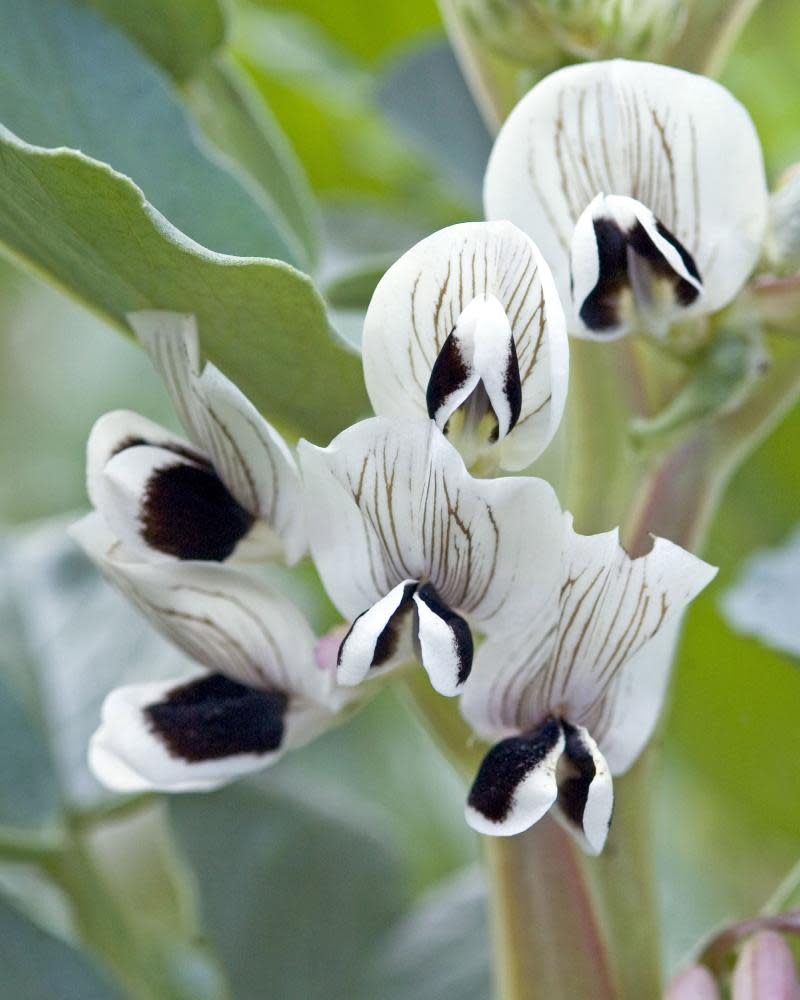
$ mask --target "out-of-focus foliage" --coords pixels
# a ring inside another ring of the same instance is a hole
[[[232,262],[198,251],[147,208],[129,182],[73,153],[46,154],[9,143],[1,161],[0,230],[15,252],[84,301],[100,318],[6,263],[0,267],[0,521],[11,523],[83,507],[83,447],[92,419],[109,409],[126,406],[170,424],[174,416],[142,353],[105,325],[146,304],[199,312],[204,348],[277,421],[322,440],[366,409],[358,359],[335,346],[326,317],[357,343],[364,304],[385,266],[414,241],[442,224],[480,216],[478,193],[487,140],[442,40],[434,0],[369,7],[354,0],[292,0],[229,7],[227,42],[222,8],[211,0],[99,0],[32,5],[0,0],[1,65],[0,117],[28,143],[76,145],[129,175],[172,224],[215,251],[288,256],[319,277],[326,304],[301,275],[282,264]],[[132,956],[96,951],[121,982],[150,962],[174,997],[254,1000],[258,995],[484,1000],[489,986],[482,886],[470,875],[431,897],[422,893],[476,860],[476,843],[461,819],[463,788],[395,695],[383,695],[352,723],[289,758],[258,782],[111,820],[81,758],[104,691],[144,670],[167,670],[173,656],[68,548],[39,534],[4,548],[0,701],[0,859],[0,916],[4,999],[54,995],[93,1000],[117,995],[76,948],[81,913],[68,910],[65,892],[81,884],[77,849],[99,881],[98,913],[131,932]],[[749,552],[782,543],[798,522],[800,487],[796,466],[800,414],[793,413],[734,480],[706,553],[721,569],[719,580],[689,614],[664,741],[667,751],[658,812],[667,955],[671,963],[716,923],[756,911],[799,855],[800,802],[785,780],[800,755],[798,662],[733,633],[720,615],[718,599]],[[792,0],[763,0],[722,78],[754,115],[772,178],[800,156],[796,56],[800,41],[800,14]],[[10,848],[66,834],[70,866],[8,860]],[[301,572],[292,582],[329,625],[330,611]]]

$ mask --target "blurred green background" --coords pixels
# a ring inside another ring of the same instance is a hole
[[[86,771],[82,756],[103,696],[118,681],[169,671],[176,658],[93,573],[64,537],[64,525],[85,507],[83,451],[92,422],[108,409],[131,408],[174,426],[165,394],[142,352],[98,315],[9,259],[0,260],[0,521],[4,530],[0,584],[0,998],[211,997],[485,999],[489,992],[488,950],[476,840],[462,821],[463,790],[401,700],[387,692],[351,724],[285,760],[264,778],[210,795],[155,801],[109,820],[109,802]],[[447,46],[434,0],[368,5],[352,0],[289,0],[230,8],[226,42],[217,4],[198,0],[0,0],[0,121],[33,145],[75,147],[131,176],[171,222],[202,244],[227,253],[285,256],[311,272],[326,292],[338,330],[357,342],[365,294],[388,263],[427,231],[480,215],[480,181],[490,142]],[[707,549],[721,574],[689,614],[666,732],[659,788],[658,836],[666,956],[670,969],[714,926],[758,911],[800,856],[800,672],[796,661],[731,632],[719,613],[720,597],[752,550],[780,544],[798,522],[800,411],[786,418],[732,483]],[[722,79],[750,110],[761,136],[771,181],[800,157],[800,7],[792,0],[765,0],[740,38]],[[65,829],[71,846],[67,863],[52,846]],[[81,935],[94,940],[99,960],[78,949]],[[232,303],[230,337],[235,342],[241,317]],[[302,398],[282,414],[290,431]],[[142,244],[141,267],[159,268]],[[309,378],[325,380],[308,352]],[[4,170],[5,201],[14,199]],[[366,405],[354,389],[353,411]],[[311,606],[321,627],[327,612]],[[37,224],[49,226],[46,203]]]

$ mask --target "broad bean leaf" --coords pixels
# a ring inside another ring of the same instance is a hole
[[[0,240],[20,257],[121,326],[128,311],[147,308],[169,309],[196,314],[204,351],[269,417],[323,442],[368,410],[359,360],[338,342],[329,324],[322,301],[309,278],[281,261],[224,256],[207,250],[185,237],[148,203],[143,194],[128,178],[74,150],[46,150],[28,144],[0,129],[0,167],[5,178],[0,193]]]
[[[222,253],[276,258],[302,265],[305,257],[295,238],[254,187],[204,141],[182,107],[170,83],[134,44],[92,9],[68,0],[0,0],[0,36],[14,41],[2,47],[0,59],[0,122],[22,139],[38,147],[73,147],[131,177],[144,191],[149,201],[186,235],[206,247]]]

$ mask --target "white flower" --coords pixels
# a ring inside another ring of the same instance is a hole
[[[305,550],[298,471],[288,446],[248,400],[220,371],[208,363],[200,372],[197,334],[193,317],[167,312],[140,312],[128,318],[164,380],[187,436],[188,442],[134,412],[116,411],[99,419],[91,432],[87,452],[87,486],[90,499],[111,530],[132,551],[152,560],[189,559],[222,561],[233,554],[247,558],[264,558],[282,554],[289,563],[297,561]]]
[[[632,560],[619,544],[617,531],[590,536],[574,533],[569,515],[565,515],[561,568],[551,577],[549,594],[529,594],[527,626],[515,633],[491,635],[477,653],[475,667],[460,702],[464,716],[482,737],[498,743],[486,754],[469,796],[465,817],[471,826],[485,834],[512,835],[529,828],[551,808],[590,853],[599,853],[605,842],[613,804],[612,777],[625,771],[637,757],[652,732],[662,702],[681,611],[713,577],[716,570],[670,541],[656,539],[649,554]]]
[[[409,418],[402,423],[379,417],[359,423],[340,434],[326,450],[301,441],[299,453],[307,500],[309,540],[313,557],[328,593],[344,618],[354,622],[339,652],[339,681],[350,685],[417,654],[437,691],[449,696],[459,692],[472,667],[473,641],[467,618],[485,630],[519,628],[528,615],[531,596],[546,590],[559,568],[561,511],[551,487],[535,478],[472,479],[458,454],[430,420]]]
[[[141,560],[118,540],[95,512],[74,525],[71,533],[107,578],[171,641],[203,667],[179,678],[121,687],[111,692],[103,704],[101,725],[90,741],[89,763],[99,781],[115,791],[130,792],[152,789],[174,792],[208,790],[271,764],[287,750],[304,744],[331,725],[352,696],[336,687],[335,672],[318,667],[314,654],[315,637],[298,608],[245,571],[214,563],[170,561],[156,564]]]
[[[563,313],[548,266],[531,240],[510,223],[467,223],[443,229],[418,243],[389,269],[376,288],[365,319],[363,345],[365,379],[372,405],[378,415],[402,418],[429,415],[460,449],[469,466],[485,452],[493,452],[501,466],[514,471],[528,466],[550,442],[563,413],[568,379],[568,350]]]
[[[714,312],[729,303],[742,287],[760,255],[767,216],[768,199],[760,144],[748,113],[725,89],[711,80],[670,67],[620,60],[567,67],[545,78],[520,101],[499,133],[487,170],[483,197],[488,218],[512,220],[534,238],[551,266],[562,299],[573,304],[567,321],[573,334],[603,339],[642,329],[661,336],[672,320]]]

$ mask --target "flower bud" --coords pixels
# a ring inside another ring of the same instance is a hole
[[[766,248],[771,265],[781,273],[788,273],[800,270],[800,162],[785,172],[770,199],[770,213]]]
[[[757,933],[745,944],[737,960],[732,979],[732,1000],[800,1000],[800,986],[791,949],[783,937],[775,931],[765,930]]]
[[[714,978],[710,971],[704,966],[698,965],[689,968],[680,973],[671,983],[665,995],[664,1000],[720,1000],[721,995]]]

